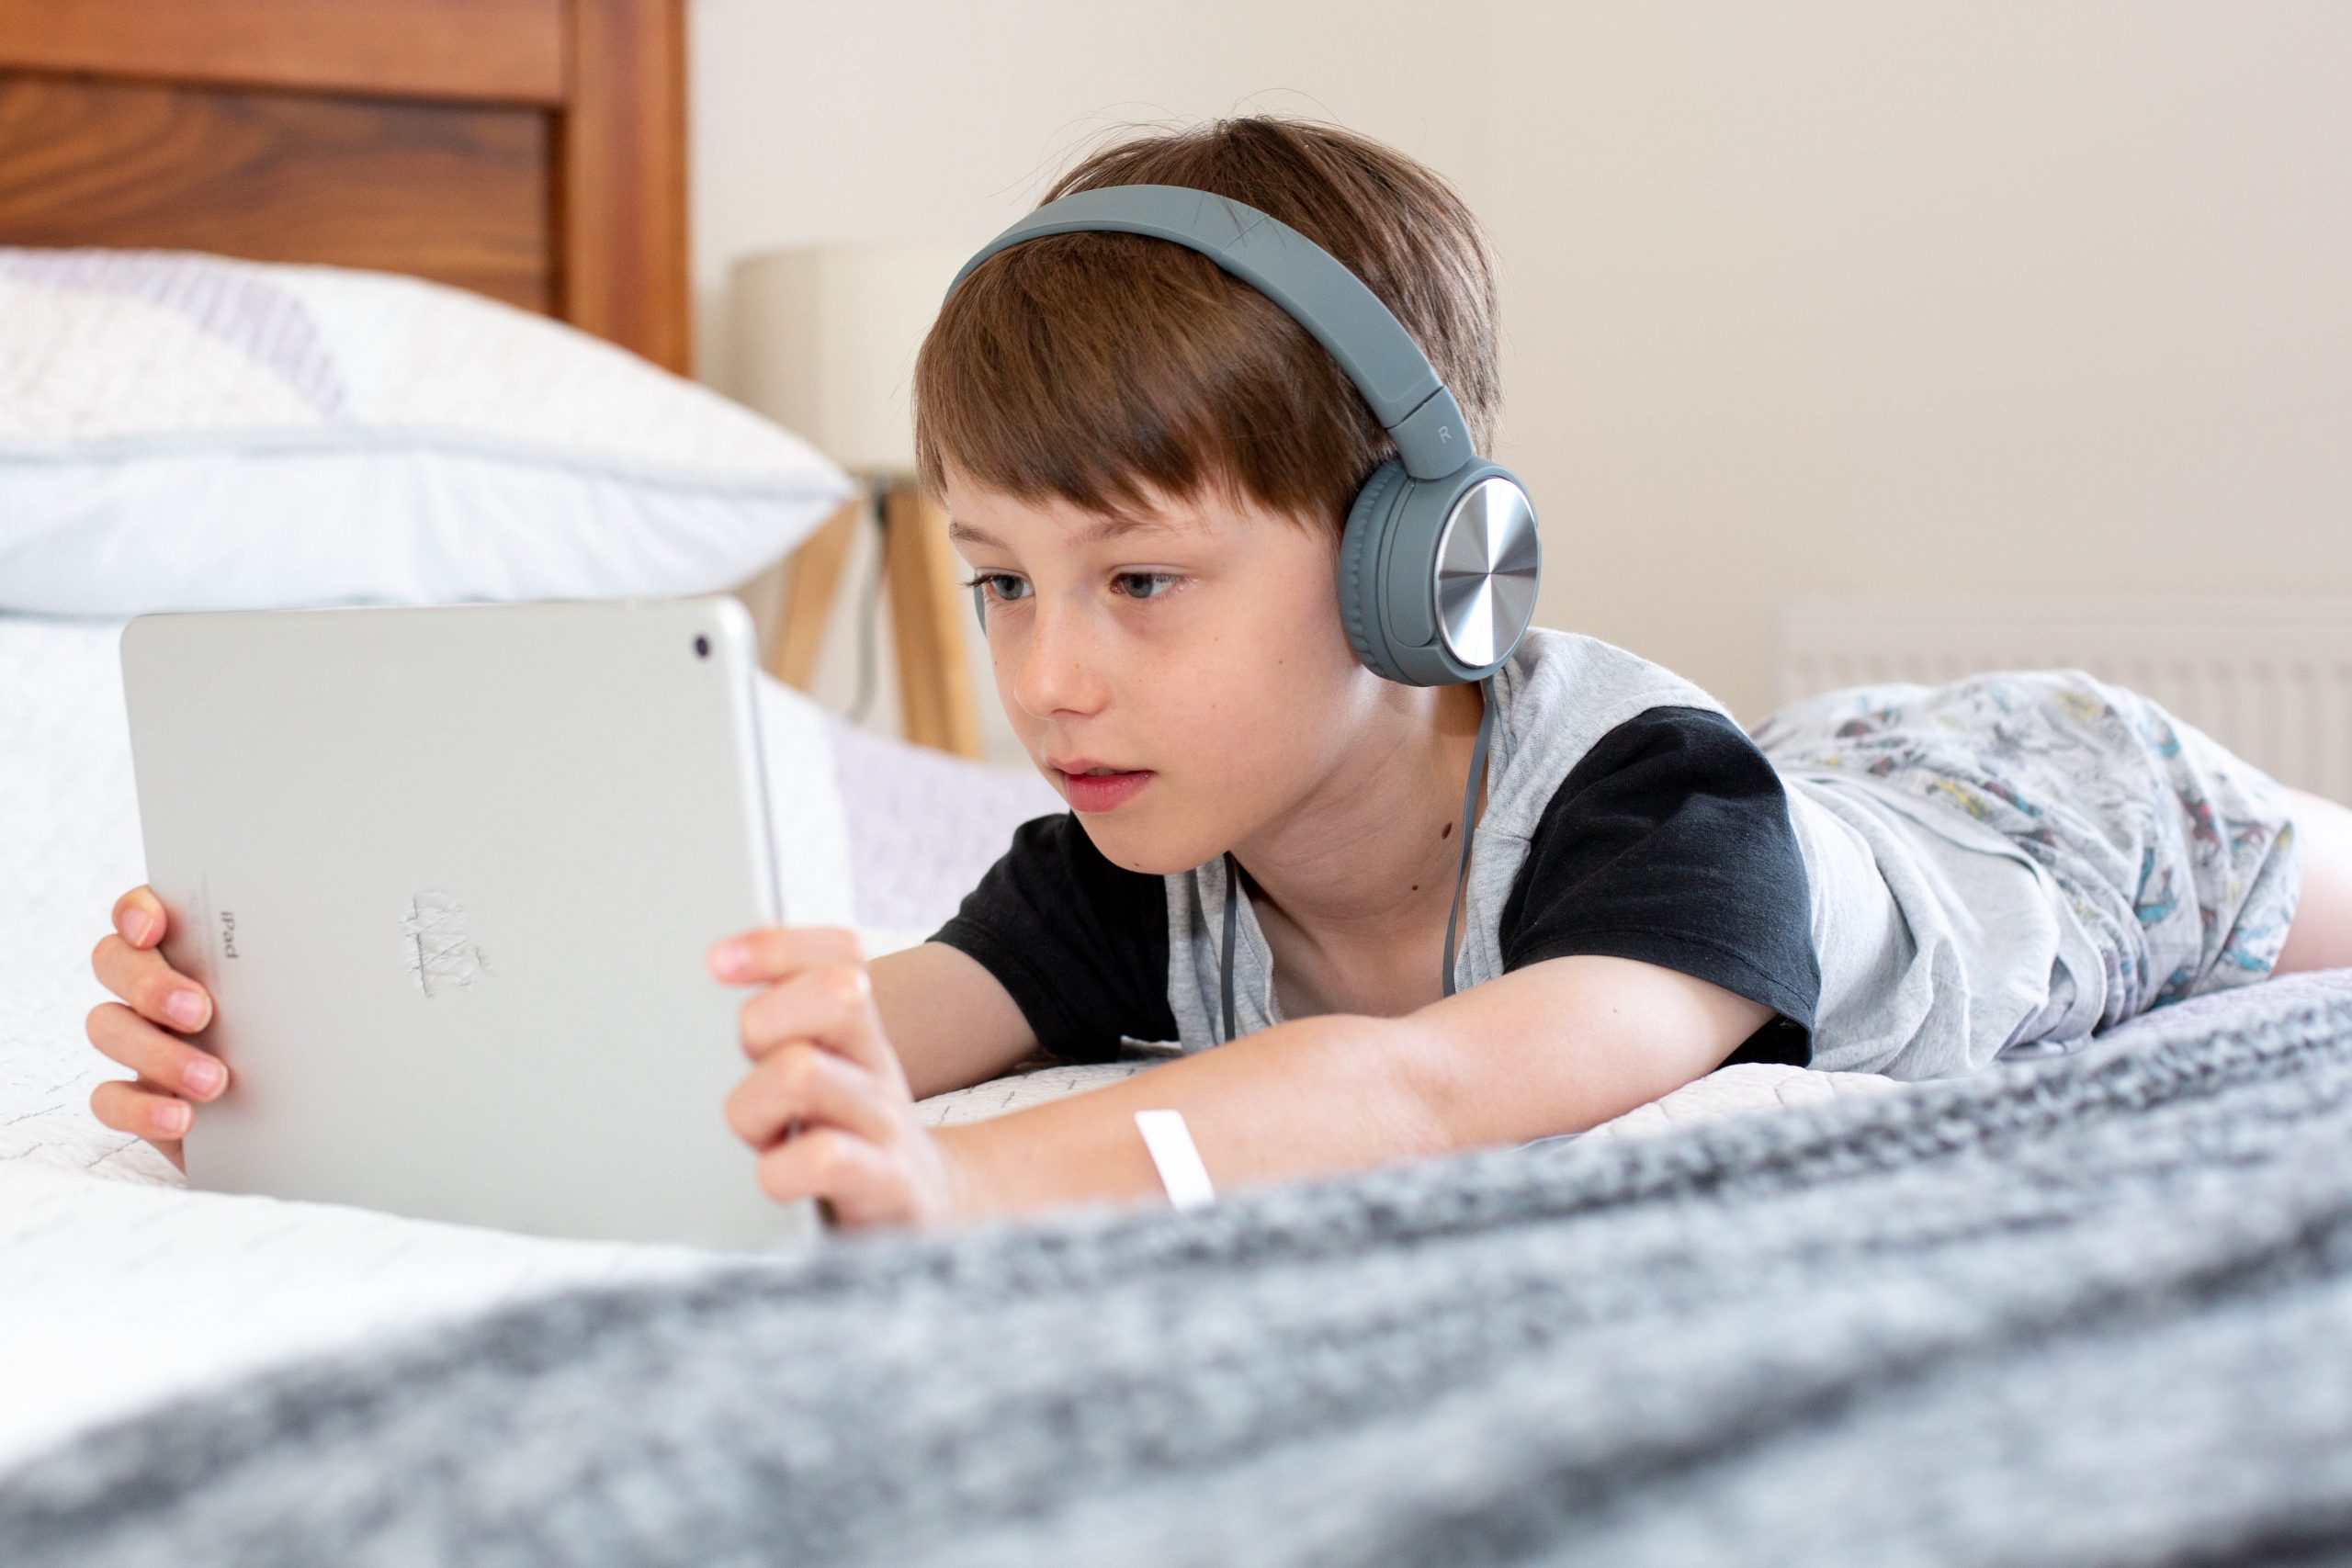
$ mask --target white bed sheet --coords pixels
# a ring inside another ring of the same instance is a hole
[[[424,1323],[582,1280],[605,1280],[670,1272],[705,1256],[690,1249],[553,1240],[399,1218],[351,1208],[187,1190],[177,1171],[147,1144],[103,1129],[87,1111],[90,1090],[105,1077],[125,1077],[87,1045],[82,1021],[106,994],[87,966],[114,897],[145,878],[115,647],[120,624],[0,615],[0,1470],[84,1427],[289,1356],[386,1337]],[[762,678],[762,719],[790,919],[858,924],[875,955],[920,940],[954,908],[1025,818],[1061,807],[1043,780],[946,757],[855,731],[786,688]],[[1899,1087],[1876,1077],[1745,1066],[1723,1070],[1581,1137],[1627,1136],[1777,1104]],[[1146,1059],[1044,1069],[931,1100],[922,1111],[934,1125],[978,1118],[1114,1080],[1153,1065]]]

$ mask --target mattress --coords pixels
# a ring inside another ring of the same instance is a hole
[[[89,972],[114,897],[145,879],[117,656],[120,623],[0,615],[0,1469],[85,1427],[305,1351],[377,1340],[433,1318],[474,1312],[568,1283],[659,1275],[699,1259],[692,1249],[555,1240],[412,1220],[340,1206],[187,1190],[177,1171],[148,1145],[101,1127],[88,1112],[89,1092],[103,1077],[126,1076],[87,1044],[83,1020],[107,995]],[[919,941],[943,920],[1028,818],[1062,808],[1057,795],[1036,775],[973,763],[859,731],[763,675],[759,702],[787,918],[802,923],[855,923],[874,955]],[[1577,1136],[1601,1140],[1669,1133],[1680,1125],[1834,1096],[1899,1091],[1885,1078],[1743,1064]],[[1148,1055],[1126,1062],[1042,1068],[924,1101],[922,1113],[935,1125],[992,1115],[1151,1068]]]

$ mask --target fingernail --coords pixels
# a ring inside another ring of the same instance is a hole
[[[747,943],[740,940],[731,940],[720,944],[714,952],[713,962],[718,973],[723,976],[731,976],[742,972],[750,964],[750,952]]]
[[[182,1028],[194,1029],[203,1021],[204,1010],[202,999],[195,993],[184,990],[175,992],[164,1006],[168,1018]]]
[[[174,1136],[184,1134],[192,1122],[192,1107],[183,1101],[173,1101],[159,1112],[157,1120],[163,1131]]]
[[[184,1081],[195,1092],[208,1096],[220,1089],[224,1078],[224,1071],[220,1063],[209,1058],[200,1058],[187,1065],[184,1073]]]
[[[127,936],[136,945],[143,945],[153,932],[155,924],[154,917],[143,911],[133,910],[127,918]]]

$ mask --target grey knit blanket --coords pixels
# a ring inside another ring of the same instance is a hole
[[[2352,1561],[2352,971],[2273,981],[2136,1019],[2078,1055],[1636,1139],[1488,1153],[1233,1197],[1204,1212],[1091,1213],[947,1235],[842,1238],[801,1257],[721,1261],[687,1279],[573,1291],[350,1354],[294,1365],[83,1437],[0,1482],[0,1563],[702,1563],[1924,1564]]]

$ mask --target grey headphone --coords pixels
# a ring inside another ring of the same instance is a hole
[[[1385,679],[1416,686],[1482,682],[1487,699],[1464,803],[1462,863],[1447,933],[1443,994],[1453,994],[1453,937],[1470,849],[1470,820],[1485,763],[1496,701],[1491,677],[1517,648],[1532,620],[1540,576],[1540,547],[1532,507],[1515,475],[1476,455],[1459,405],[1405,328],[1363,282],[1328,252],[1285,223],[1241,202],[1182,186],[1133,185],[1088,189],[1044,205],[1008,228],[967,261],[949,288],[949,297],[975,268],[1005,248],[1047,235],[1089,231],[1132,231],[1196,250],[1281,306],[1334,357],[1396,445],[1398,457],[1375,468],[1351,505],[1340,546],[1338,586],[1343,624],[1359,660]],[[1236,1032],[1230,985],[1239,868],[1227,853],[1223,961],[1225,1035]],[[986,624],[984,589],[975,585],[975,609]]]

